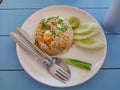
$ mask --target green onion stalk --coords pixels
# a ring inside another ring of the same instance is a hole
[[[77,67],[90,71],[91,69],[92,64],[84,61],[76,60],[78,59],[68,58],[64,58],[58,57],[60,58],[65,62],[73,66]]]

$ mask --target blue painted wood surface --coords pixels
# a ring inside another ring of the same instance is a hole
[[[112,2],[112,0],[3,0],[2,4],[0,4],[0,90],[57,90],[55,89],[62,90],[120,90],[120,84],[119,86],[120,80],[120,54],[119,56],[120,50],[120,33],[108,33],[103,26],[102,23],[105,15]],[[74,6],[78,8],[80,8],[88,12],[95,17],[102,27],[103,28],[106,35],[108,45],[108,49],[106,58],[104,63],[100,70],[93,78],[86,82],[82,84],[75,87],[69,88],[62,88],[64,89],[49,87],[39,83],[31,78],[23,69],[20,64],[17,57],[16,50],[16,45],[14,41],[9,37],[9,32],[14,31],[15,31],[16,26],[17,26],[21,27],[25,20],[31,15],[35,12],[43,8],[52,5],[67,5]]]
[[[22,9],[20,10],[1,10],[0,15],[1,18],[0,23],[1,27],[0,28],[0,35],[8,35],[10,31],[15,31],[15,27],[17,26],[21,27],[23,23],[30,15],[39,10],[41,9],[24,10]],[[106,9],[103,10],[99,9],[82,9],[86,11],[95,17],[102,26],[103,19],[105,15],[105,12],[108,10]],[[8,24],[6,28],[5,24],[7,23],[11,23],[12,24]],[[104,30],[105,32],[105,29]]]
[[[101,8],[108,8],[111,4],[112,0],[74,0],[76,1],[72,0],[3,0],[3,2],[0,7],[0,8],[5,9],[13,9],[18,8],[16,9],[22,8],[26,8],[24,9],[28,8],[32,9],[30,8],[43,8],[48,6],[57,5],[68,5],[77,7],[86,8],[96,8],[94,7]]]
[[[75,87],[68,88],[64,88],[60,89],[61,88],[55,88],[43,85],[44,84],[41,84],[34,80],[25,73],[27,72],[21,71],[1,71],[0,74],[0,89],[3,90],[119,90],[120,88],[119,86],[120,80],[117,79],[120,79],[120,70],[100,70],[96,76],[88,81],[82,84]]]

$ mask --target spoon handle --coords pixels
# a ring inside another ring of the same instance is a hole
[[[49,62],[48,59],[42,58],[35,50],[30,47],[20,38],[18,34],[11,32],[10,31],[10,35],[15,42],[19,44],[17,45],[19,45],[26,50],[26,51],[31,53],[41,60],[42,62],[48,65],[52,65],[51,64],[50,60]]]
[[[20,28],[17,27],[16,30],[17,32],[23,40],[24,41],[28,43],[29,46],[30,44],[31,48],[35,49],[38,53],[40,55],[42,55],[40,56],[46,59],[52,60],[52,58],[39,48],[36,46],[30,38],[30,37],[25,31]]]

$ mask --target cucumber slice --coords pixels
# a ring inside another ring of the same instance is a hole
[[[80,21],[78,17],[74,16],[71,16],[68,20],[68,21],[72,28],[73,27],[74,28],[79,26],[80,25]]]
[[[80,47],[85,48],[92,49],[96,49],[103,48],[105,45],[104,41],[103,41],[100,39],[96,37],[90,37],[92,38],[88,38],[83,40],[75,40],[75,44]]]
[[[99,32],[99,29],[93,28],[91,28],[89,32],[81,34],[74,34],[74,38],[75,40],[79,40],[86,39],[95,35]]]
[[[85,23],[87,24],[80,25],[76,28],[74,30],[74,34],[84,34],[89,32],[95,29],[98,29],[98,27],[96,23]]]

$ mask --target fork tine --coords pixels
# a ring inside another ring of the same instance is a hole
[[[69,80],[69,78],[62,74],[62,73],[58,71],[57,70],[55,74],[59,76],[60,78],[66,81],[67,80]]]
[[[58,73],[55,73],[55,77],[59,80],[64,83],[65,83],[70,79],[67,79],[62,76]]]
[[[66,73],[61,72],[61,70],[57,70],[56,73],[58,75],[65,81],[67,81],[71,78],[65,74]]]
[[[68,81],[70,79],[70,75],[62,69],[58,69],[58,71],[57,69],[55,75],[60,79],[62,79],[60,80],[64,82],[64,83]]]
[[[69,79],[70,79],[71,75],[62,69],[60,69],[59,67],[58,72],[64,76],[65,77]]]
[[[66,71],[59,66],[55,64],[54,64],[49,68],[48,68],[51,74],[56,78],[62,82],[65,83],[70,79],[70,77],[69,73],[66,72],[68,71]]]

